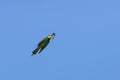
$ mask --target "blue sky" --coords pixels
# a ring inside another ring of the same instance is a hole
[[[0,3],[0,49],[1,47],[0,54],[0,80],[120,80],[120,22],[120,10],[119,0],[18,0],[1,0]],[[40,54],[34,56],[30,56],[35,48],[40,39],[52,33],[55,32],[57,36],[50,43],[44,51]]]

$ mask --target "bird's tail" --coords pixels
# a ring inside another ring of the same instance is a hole
[[[36,49],[31,52],[33,53],[32,56],[36,54],[39,50],[39,47],[36,48]]]

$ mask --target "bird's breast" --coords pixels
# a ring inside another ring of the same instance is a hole
[[[46,46],[48,44],[50,40],[48,39],[47,39],[40,45],[42,46]]]

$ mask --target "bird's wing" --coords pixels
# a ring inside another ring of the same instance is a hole
[[[38,44],[39,47],[44,41],[46,37],[42,39]]]
[[[38,52],[39,54],[42,50],[43,52],[43,50],[48,44],[45,46],[41,47],[40,51]]]

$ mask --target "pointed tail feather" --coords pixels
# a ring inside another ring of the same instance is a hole
[[[31,52],[33,53],[32,56],[36,54],[39,50],[39,47],[36,48],[36,49]]]

